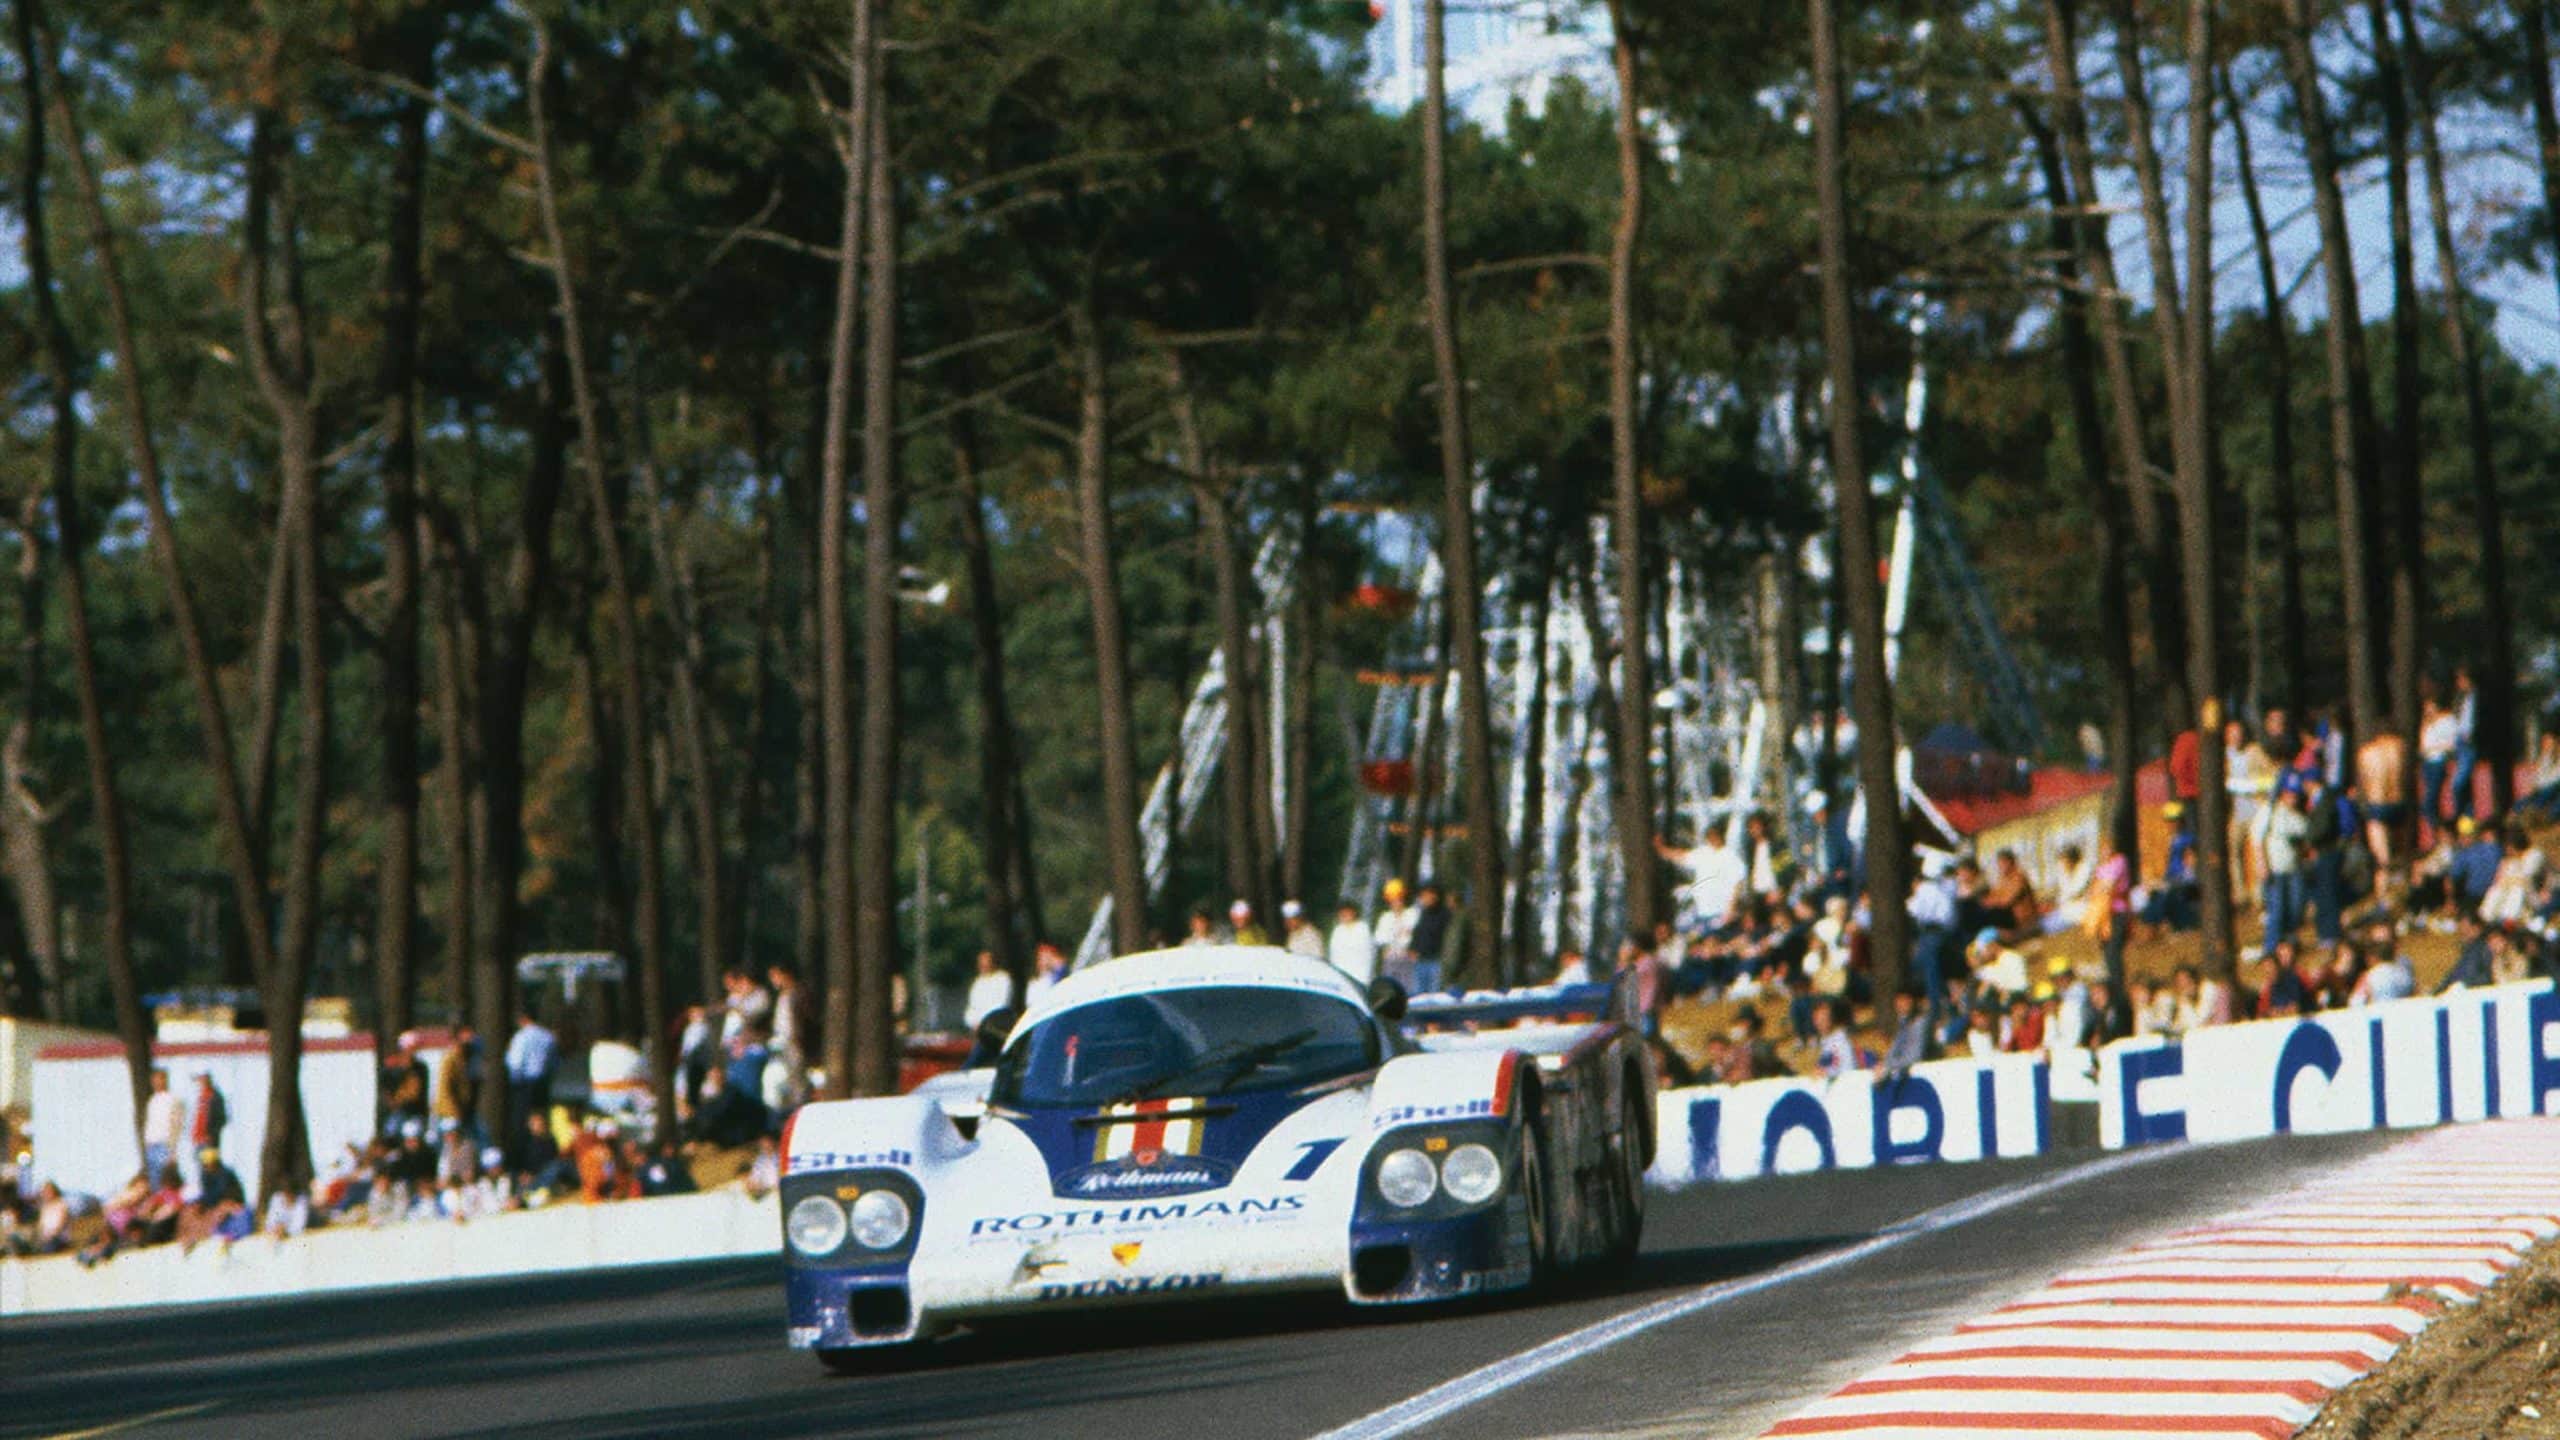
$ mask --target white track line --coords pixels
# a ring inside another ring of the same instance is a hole
[[[1807,1257],[1760,1275],[1712,1284],[1622,1313],[1482,1367],[1391,1406],[1318,1435],[1313,1440],[1383,1440],[1405,1434],[1661,1325],[1863,1260],[1917,1238],[1951,1229],[2074,1185],[2188,1152],[2184,1146],[2159,1146],[2117,1153],[2038,1179],[2001,1187],[1907,1219],[1847,1248]]]

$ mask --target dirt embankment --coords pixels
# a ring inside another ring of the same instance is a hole
[[[2304,1440],[2429,1440],[2439,1437],[2487,1440],[2560,1440],[2560,1239],[2542,1244],[2476,1305],[2449,1312],[2388,1362],[2332,1398],[2302,1435]]]

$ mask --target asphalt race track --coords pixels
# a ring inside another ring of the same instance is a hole
[[[1798,1177],[1653,1195],[1643,1262],[1626,1283],[1543,1303],[1501,1303],[1458,1313],[1358,1311],[1326,1299],[1122,1312],[959,1337],[868,1376],[837,1379],[784,1347],[775,1265],[736,1262],[0,1325],[0,1435],[590,1435],[1099,1436],[1114,1440],[1243,1440],[1314,1436],[1747,1435],[1921,1339],[2089,1254],[2246,1200],[2392,1142],[2363,1135],[2151,1152]]]

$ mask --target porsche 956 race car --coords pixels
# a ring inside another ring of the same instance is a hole
[[[997,1315],[1287,1290],[1334,1290],[1363,1306],[1429,1302],[1535,1286],[1577,1267],[1630,1262],[1639,1244],[1652,1139],[1654,1073],[1622,989],[1601,985],[1406,1001],[1391,985],[1368,994],[1328,965],[1268,947],[1199,947],[1122,958],[1072,974],[1020,1017],[993,1067],[946,1077],[913,1096],[808,1104],[786,1126],[780,1191],[790,1344],[841,1366],[869,1348],[907,1344]]]

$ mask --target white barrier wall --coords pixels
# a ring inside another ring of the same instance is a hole
[[[2560,1113],[2560,995],[2547,980],[2307,1016],[2220,1026],[2192,1032],[2177,1043],[2152,1039],[2118,1042],[2099,1053],[2101,1143],[2109,1148],[2177,1140],[2215,1142],[2293,1133],[2333,1133]]]
[[[141,1167],[133,1105],[121,1046],[109,1041],[49,1046],[36,1058],[30,1115],[35,1175],[71,1191],[110,1196]],[[263,1037],[242,1041],[155,1043],[152,1063],[169,1071],[173,1091],[193,1109],[197,1073],[211,1075],[228,1111],[219,1149],[256,1202],[268,1096],[268,1066]],[[315,1170],[323,1173],[347,1144],[364,1142],[373,1134],[377,1083],[371,1036],[306,1038],[301,1087]],[[190,1184],[197,1177],[195,1156],[182,1153],[178,1160]]]
[[[228,1247],[210,1243],[184,1255],[173,1245],[125,1252],[92,1269],[67,1257],[0,1261],[0,1317],[274,1297],[424,1282],[462,1280],[779,1254],[779,1222],[773,1198],[752,1199],[736,1186],[702,1194],[589,1205],[570,1203],[470,1222],[422,1221],[374,1229],[336,1226],[282,1242],[257,1236]]]
[[[1694,1087],[1663,1092],[1657,1099],[1657,1155],[1650,1179],[1668,1185],[1828,1170],[2042,1155],[2050,1146],[2050,1070],[2041,1055],[2010,1055],[1985,1060],[1957,1059],[1922,1064],[1897,1080],[1866,1070],[1835,1079],[1775,1079],[1730,1086]]]

